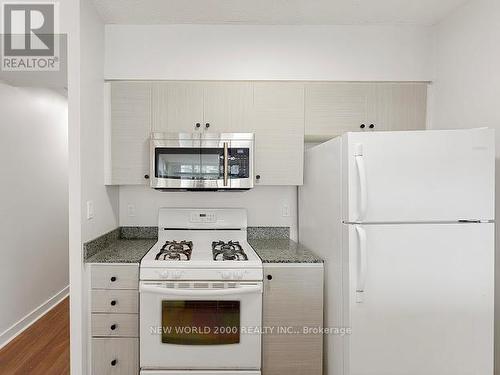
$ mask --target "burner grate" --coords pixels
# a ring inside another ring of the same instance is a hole
[[[213,261],[244,261],[248,260],[248,258],[239,242],[237,241],[231,241],[227,242],[221,241],[214,241],[212,243]]]
[[[193,245],[192,241],[166,241],[166,242],[154,259],[159,260],[184,261],[190,261],[191,257]]]

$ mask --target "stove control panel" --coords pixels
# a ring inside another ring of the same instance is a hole
[[[192,212],[190,216],[190,221],[193,223],[216,223],[217,221],[217,217],[216,213],[212,212]]]
[[[237,281],[254,280],[263,280],[263,271],[261,267],[257,268],[239,269],[212,269],[208,268],[202,269],[169,269],[167,270],[163,268],[145,268],[141,267],[140,274],[141,280],[170,280],[174,281],[181,280],[205,280]]]

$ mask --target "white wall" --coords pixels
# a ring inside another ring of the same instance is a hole
[[[54,296],[66,295],[69,282],[68,267],[68,114],[66,97],[47,89],[19,88],[0,83],[0,110],[1,116],[0,137],[0,168],[2,176],[0,187],[0,237],[1,241],[0,288],[1,303],[0,314],[0,346],[22,329],[42,312],[44,308],[27,317],[25,317]]]
[[[250,191],[238,192],[162,192],[153,190],[149,187],[137,186],[121,186],[120,191],[120,226],[158,226],[158,208],[163,207],[198,207],[207,208],[212,207],[219,208],[242,207],[248,209],[248,226],[283,226],[290,227],[290,234],[292,239],[297,239],[297,188],[292,186],[280,187],[257,187]],[[282,217],[282,210],[285,205],[289,208],[290,216]],[[134,214],[130,216],[129,205],[134,206]]]
[[[90,0],[84,0],[81,4],[81,43],[80,80],[80,114],[81,128],[80,133],[82,189],[81,193],[82,213],[82,243],[93,239],[117,227],[118,223],[118,188],[104,186],[104,33],[104,25]],[[87,201],[94,201],[95,217],[87,221]]]
[[[441,129],[466,128],[484,126],[496,129],[497,171],[496,187],[497,219],[500,206],[500,171],[499,167],[500,147],[500,2],[496,0],[476,0],[467,3],[435,27],[435,81],[431,88],[431,99],[430,128]],[[500,323],[496,325],[496,367],[495,374],[500,374]],[[496,308],[497,321],[500,322],[500,282],[497,283]],[[500,280],[500,268],[497,260],[497,281]],[[497,224],[497,239],[499,233]],[[499,254],[497,245],[497,259]]]
[[[150,26],[106,25],[106,59],[105,78],[110,79],[246,80],[338,80],[347,81],[370,80],[393,81],[426,81],[432,78],[430,55],[431,41],[431,28],[423,26],[257,26],[172,25]]]

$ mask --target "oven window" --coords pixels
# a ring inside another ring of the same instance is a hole
[[[184,345],[213,345],[236,344],[240,342],[240,301],[215,301],[162,301],[162,343]]]
[[[155,175],[156,178],[183,179],[198,179],[201,171],[200,168],[201,157],[199,148],[157,148],[155,151],[156,162]]]

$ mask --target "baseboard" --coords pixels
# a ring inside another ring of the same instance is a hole
[[[69,293],[69,285],[63,289],[50,298],[24,317],[14,324],[9,328],[0,334],[0,349],[6,345],[16,337],[28,328],[49,311],[63,300]]]

